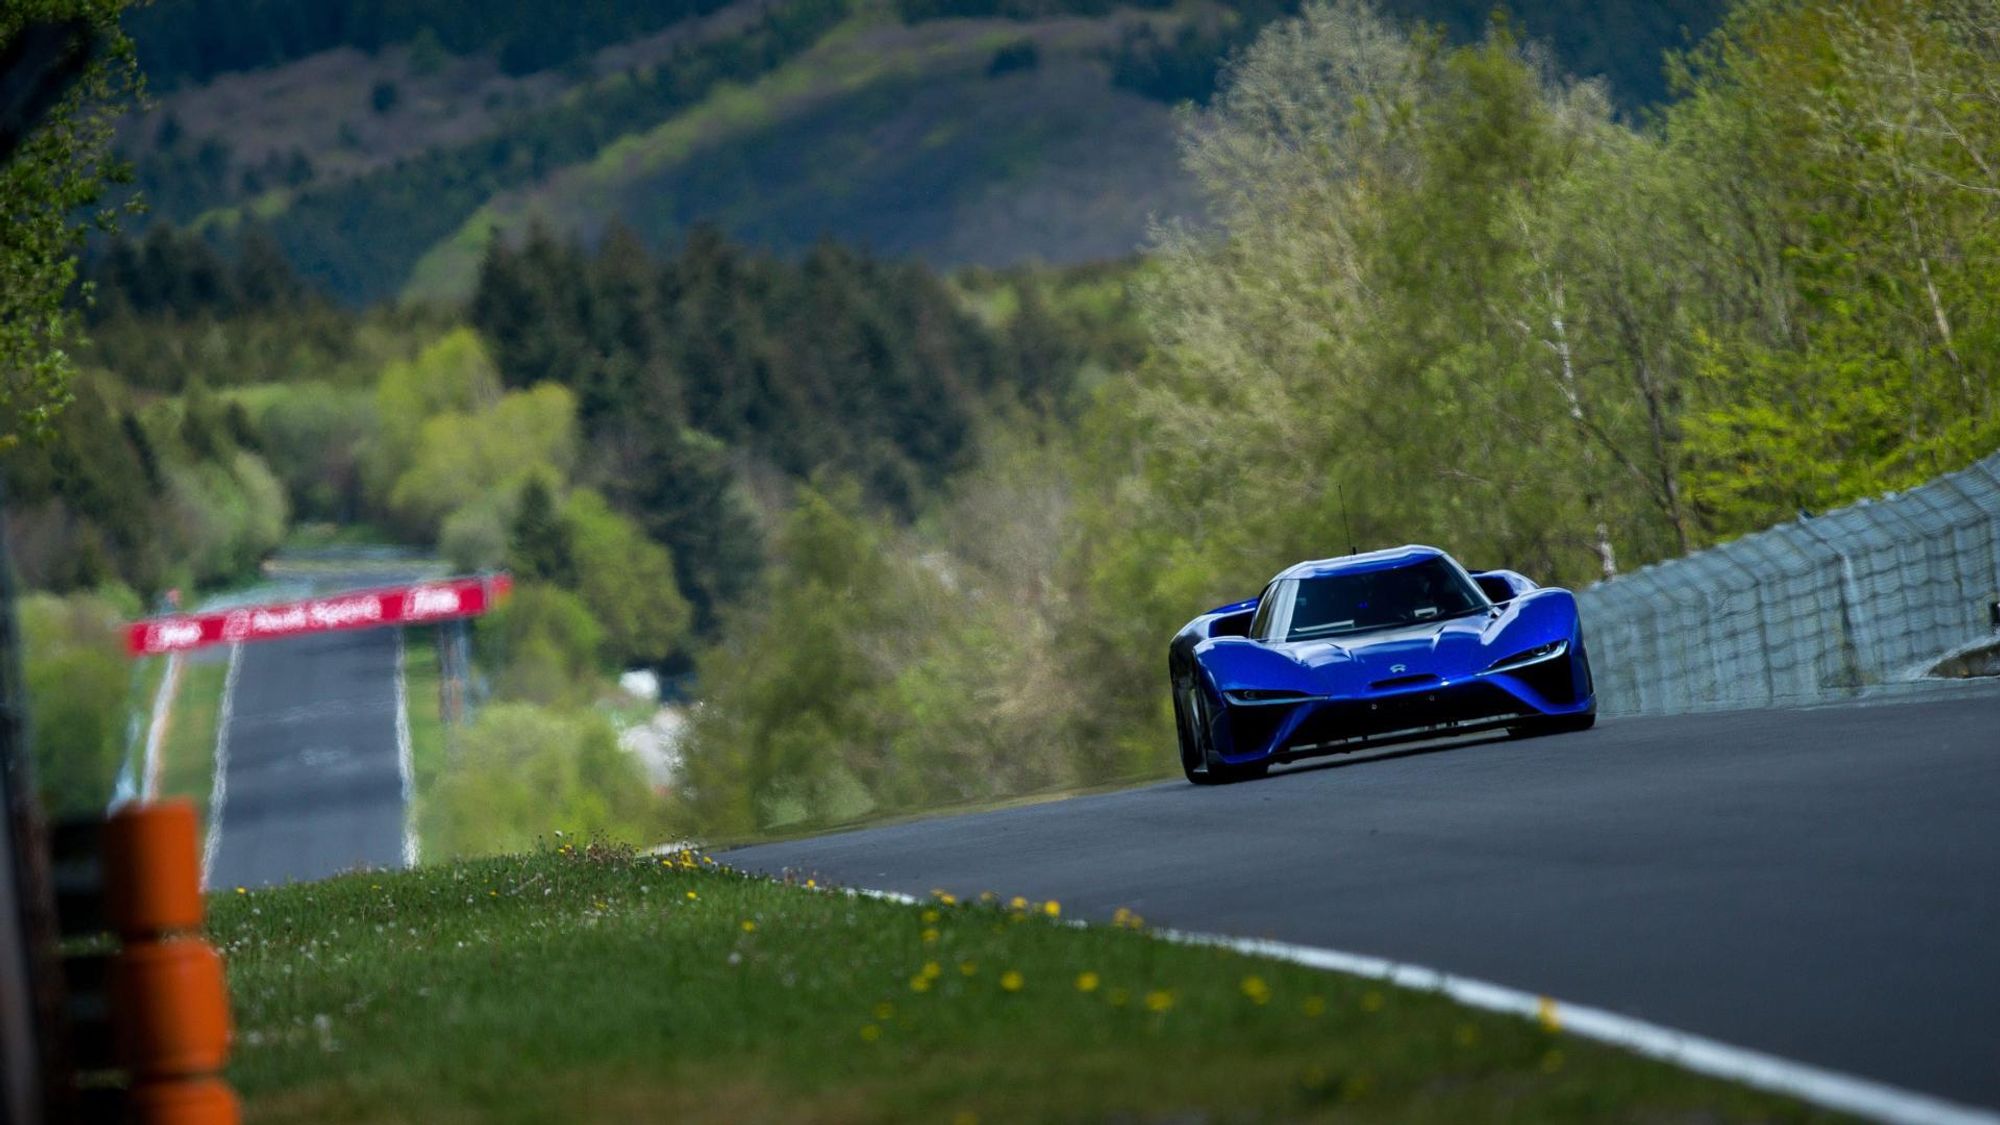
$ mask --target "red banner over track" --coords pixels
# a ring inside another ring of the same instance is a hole
[[[484,614],[511,590],[511,580],[506,574],[484,577],[451,579],[402,587],[350,592],[319,598],[136,621],[127,628],[127,648],[134,655],[152,655],[218,644],[278,639],[302,634],[390,626],[417,625]]]

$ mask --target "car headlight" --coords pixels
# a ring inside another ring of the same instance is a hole
[[[1488,667],[1487,672],[1495,672],[1506,671],[1557,658],[1566,654],[1568,645],[1567,639],[1545,644],[1521,651],[1496,662]]]
[[[1224,696],[1227,702],[1233,705],[1255,706],[1283,704],[1300,702],[1311,698],[1307,693],[1283,690],[1247,689],[1225,692]]]

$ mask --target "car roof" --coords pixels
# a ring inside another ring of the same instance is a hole
[[[1277,575],[1275,579],[1294,579],[1369,572],[1390,569],[1432,559],[1448,557],[1441,549],[1422,545],[1405,545],[1399,547],[1298,563]]]

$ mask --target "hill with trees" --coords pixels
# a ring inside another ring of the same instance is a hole
[[[755,21],[774,48],[755,81],[717,81],[662,123],[523,177],[453,220],[454,280],[429,301],[356,303],[335,269],[295,271],[283,207],[150,230],[95,255],[72,402],[52,439],[6,453],[17,562],[40,600],[35,629],[104,634],[50,653],[101,664],[108,621],[166,585],[231,582],[300,521],[340,523],[522,576],[517,605],[479,627],[478,655],[495,688],[475,745],[602,748],[605,676],[628,663],[675,672],[696,699],[674,795],[639,821],[718,838],[847,822],[887,811],[1155,775],[1175,768],[1159,649],[1193,612],[1246,595],[1289,562],[1363,544],[1431,541],[1470,561],[1574,585],[1953,470],[2000,446],[1994,267],[2000,221],[2000,13],[1992,0],[1751,0],[1671,66],[1672,99],[1636,118],[1602,84],[1572,80],[1514,24],[1461,43],[1345,0],[1271,17],[1174,142],[1202,219],[1159,224],[1135,263],[947,269],[829,239],[739,238],[765,201],[740,198],[790,151],[830,182],[890,184],[838,124],[899,74],[880,112],[904,132],[974,122],[1004,145],[1019,139],[972,103],[929,104],[907,79],[950,74],[938,97],[1096,66],[1117,98],[1112,51],[1100,12],[910,12],[911,23],[834,11],[818,33]],[[623,222],[621,199],[711,198],[724,224]],[[854,223],[868,208],[829,191],[819,213]],[[544,103],[552,115],[600,104],[577,92]],[[438,244],[402,246],[413,266]]]
[[[1193,214],[1200,202],[1174,151],[1171,105],[1208,99],[1227,59],[1294,1],[1114,5],[1095,0],[1013,4],[986,0],[676,0],[639,4],[406,6],[342,2],[165,0],[127,15],[160,104],[121,132],[156,215],[226,241],[249,222],[265,228],[295,265],[339,299],[354,303],[402,293],[463,298],[484,245],[498,231],[517,239],[533,217],[591,241],[616,220],[660,246],[706,220],[748,244],[795,256],[823,237],[941,266],[1087,261],[1135,253],[1153,216]],[[1550,45],[1559,66],[1605,78],[1621,105],[1640,108],[1662,96],[1661,49],[1686,45],[1715,22],[1719,2],[1581,4],[1520,3],[1519,27]],[[1403,0],[1394,12],[1460,40],[1482,36],[1493,9],[1467,0]]]

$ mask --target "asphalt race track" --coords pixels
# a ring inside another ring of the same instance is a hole
[[[403,866],[404,805],[397,739],[396,629],[374,629],[304,636],[243,646],[227,723],[227,766],[219,832],[207,877],[210,888],[249,887],[324,877],[356,867]]]
[[[728,862],[772,874],[788,869],[839,883],[922,895],[935,888],[1059,899],[1065,912],[1100,918],[1125,905],[1159,926],[1311,944],[1412,962],[1577,1002],[1972,1105],[2000,1106],[2000,692],[1989,685],[1897,702],[1606,721],[1592,732],[1516,742],[1485,739],[1299,764],[1262,781],[1206,790],[1179,783],[741,849]]]

